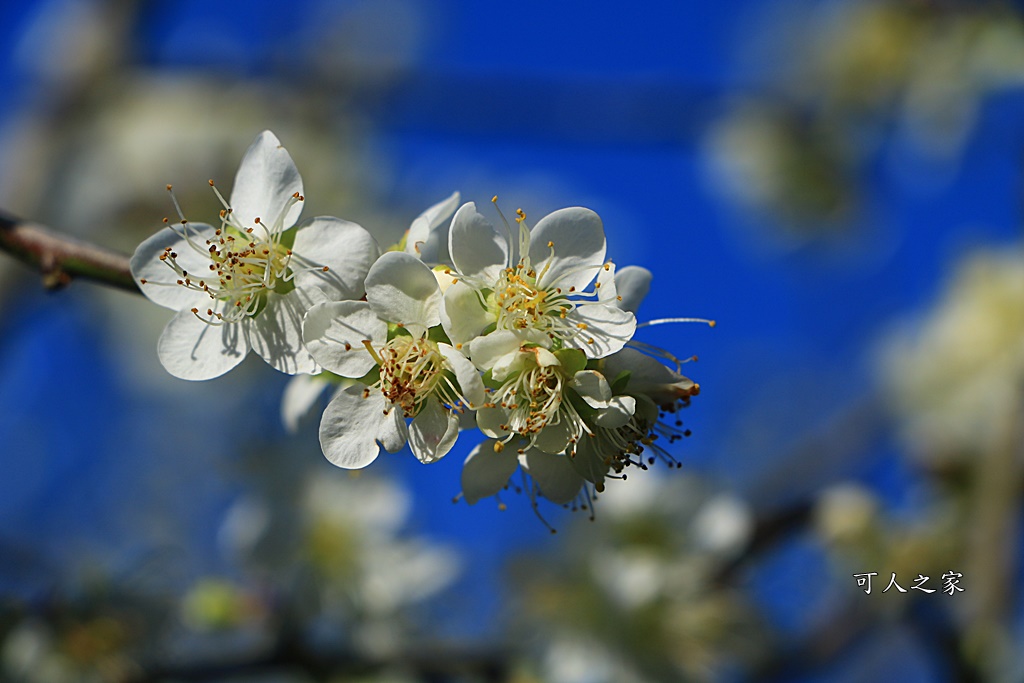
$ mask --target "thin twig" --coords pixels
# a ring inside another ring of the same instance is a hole
[[[22,221],[0,210],[0,249],[41,272],[44,287],[53,290],[62,288],[76,278],[87,279],[137,294],[141,293],[130,272],[129,259],[126,255],[56,233],[40,225]]]

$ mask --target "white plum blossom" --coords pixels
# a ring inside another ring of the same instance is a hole
[[[308,307],[329,300],[362,298],[363,279],[380,251],[372,236],[357,224],[331,217],[316,217],[295,228],[304,201],[302,180],[289,154],[271,131],[264,131],[253,142],[240,163],[229,202],[210,184],[223,204],[218,227],[182,219],[141,243],[130,261],[132,272],[144,295],[154,302],[177,312],[160,337],[157,354],[169,373],[185,380],[203,380],[220,376],[240,363],[251,349],[277,370],[290,374],[319,372],[318,366],[301,343],[301,321]]]
[[[477,424],[485,435],[507,442],[517,437],[525,437],[529,447],[535,447],[547,453],[559,454],[590,430],[580,414],[580,410],[592,412],[595,423],[619,426],[627,422],[634,409],[633,398],[613,397],[609,385],[602,375],[586,368],[586,358],[580,350],[563,349],[553,352],[541,346],[524,343],[518,335],[508,330],[499,330],[471,342],[471,354],[476,364],[490,368],[490,380],[494,388],[487,402],[477,411]],[[584,405],[573,404],[572,397],[581,399]]]
[[[431,270],[415,257],[403,252],[387,252],[373,265],[366,278],[366,301],[323,302],[309,309],[303,325],[303,339],[312,356],[326,369],[338,375],[363,381],[340,389],[325,411],[320,424],[320,442],[327,459],[341,467],[352,469],[365,467],[377,457],[380,446],[393,453],[408,441],[416,457],[425,463],[435,462],[450,450],[458,435],[461,411],[481,406],[485,397],[481,375],[458,350],[428,334],[439,324],[440,289]]]
[[[597,367],[569,372],[573,362],[566,349],[555,354],[540,347],[527,346],[495,362],[494,367],[516,379],[506,391],[496,390],[477,414],[479,428],[490,440],[469,454],[462,473],[462,494],[469,503],[501,492],[519,466],[537,488],[534,492],[530,484],[524,485],[536,505],[536,493],[556,503],[568,503],[579,497],[583,504],[590,504],[589,482],[597,493],[604,492],[606,477],[620,478],[627,467],[646,469],[656,458],[676,467],[679,463],[658,441],[673,443],[687,433],[661,421],[662,415],[675,412],[699,392],[699,386],[670,367],[634,349],[628,347],[602,360],[589,362]],[[534,384],[542,390],[532,394]],[[568,361],[561,365],[558,355]]]
[[[651,271],[638,266],[628,266],[617,270],[614,263],[608,263],[606,268],[602,268],[598,273],[597,280],[598,298],[599,302],[617,307],[635,314],[649,291],[652,278]]]
[[[606,245],[602,222],[596,213],[583,207],[563,208],[541,219],[532,230],[527,227],[523,211],[517,212],[517,236],[506,223],[506,235],[502,235],[468,202],[455,213],[449,232],[449,253],[455,270],[449,271],[453,282],[445,291],[441,310],[442,324],[450,340],[458,347],[490,331],[511,331],[548,349],[577,348],[589,358],[600,358],[621,349],[632,336],[637,322],[631,312],[602,301],[587,301],[598,296],[596,291],[585,291],[602,270],[612,266],[605,262]]]
[[[450,219],[459,205],[461,195],[457,190],[445,199],[431,206],[415,219],[400,244],[405,252],[418,258],[428,265],[451,264],[448,254],[448,230]]]

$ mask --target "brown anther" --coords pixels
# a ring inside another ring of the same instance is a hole
[[[261,221],[260,217],[255,217],[254,222],[254,223],[259,224],[261,223]]]
[[[144,278],[140,278],[140,284],[147,284],[148,281]]]
[[[179,279],[177,281],[176,279],[176,284],[180,285],[184,285],[184,284],[183,280]]]
[[[213,179],[209,179],[208,182],[211,187],[215,186],[214,185],[214,181]]]
[[[173,190],[172,189],[172,185],[171,184],[167,184],[166,186],[166,190],[169,191]]]
[[[191,310],[192,313],[194,314],[198,314],[198,309],[194,307]]]
[[[212,316],[213,314],[213,310],[211,309],[207,309],[207,315]]]
[[[323,272],[327,272],[329,271],[329,267],[328,266],[323,266],[322,271]]]
[[[166,217],[165,216],[162,220],[163,223],[165,224],[169,223],[169,219]]]
[[[569,293],[577,291],[576,290],[575,286],[571,286],[569,289]]]

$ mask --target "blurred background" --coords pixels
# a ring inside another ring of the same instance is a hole
[[[220,380],[188,384],[164,373],[154,349],[170,313],[139,297],[82,282],[47,294],[35,272],[0,254],[0,676],[10,681],[163,681],[637,683],[680,681],[1024,681],[1021,496],[1024,479],[1024,3],[944,0],[831,0],[611,3],[301,0],[288,3],[113,0],[33,0],[0,4],[0,209],[129,254],[173,209],[163,187],[172,182],[187,215],[206,221],[218,207],[206,179],[228,188],[243,152],[261,129],[273,129],[305,178],[305,216],[336,215],[367,226],[383,246],[396,242],[418,212],[458,189],[466,200],[523,208],[533,220],[561,206],[587,205],[603,217],[612,260],[653,270],[654,286],[638,317],[707,316],[719,323],[643,329],[637,338],[701,360],[686,369],[703,390],[681,416],[693,435],[672,447],[682,469],[656,467],[609,486],[595,513],[541,506],[554,535],[535,517],[526,495],[452,505],[471,437],[430,468],[403,451],[354,474],[332,467],[320,454],[314,416],[289,434],[279,415],[286,379],[255,359]]]

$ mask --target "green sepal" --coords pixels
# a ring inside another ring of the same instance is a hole
[[[279,295],[284,295],[294,290],[295,286],[294,278],[289,280],[279,279],[272,290]]]
[[[428,340],[438,343],[444,343],[450,346],[453,346],[450,339],[441,325],[429,328],[427,336]]]
[[[482,379],[484,386],[493,389],[499,389],[503,386],[504,382],[499,382],[493,379],[492,374],[492,370],[489,369],[482,374]],[[515,372],[510,378],[515,376]],[[506,381],[508,381],[507,377]]]
[[[619,395],[624,394],[627,386],[631,377],[631,371],[627,370],[622,370],[610,384],[613,395]]]
[[[403,326],[392,323],[388,323],[388,327],[387,340],[389,341],[399,336],[412,336],[410,332]]]
[[[583,351],[576,349],[564,348],[566,349],[559,349],[553,352],[564,370],[571,376],[585,369],[587,364],[587,358]]]
[[[567,389],[564,395],[573,407],[589,426],[593,426],[597,416],[597,409],[592,407],[575,391],[571,389]]]
[[[380,367],[376,365],[368,371],[365,375],[357,379],[357,381],[369,386],[375,384],[380,378]]]

